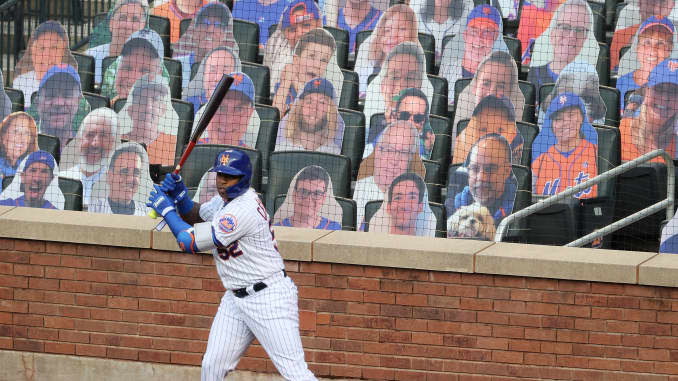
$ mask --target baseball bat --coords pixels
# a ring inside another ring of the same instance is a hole
[[[207,127],[218,109],[234,80],[233,78],[225,74],[224,74],[218,83],[212,95],[205,106],[204,111],[197,124],[190,138],[189,142],[173,172],[174,174],[178,174],[186,160],[187,160],[200,137]],[[150,218],[157,219],[157,213],[155,210],[151,209],[148,214]]]

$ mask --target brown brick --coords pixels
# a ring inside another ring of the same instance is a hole
[[[622,336],[622,344],[626,346],[642,347],[647,348],[652,348],[654,345],[654,336],[626,334]]]
[[[1,267],[7,267],[11,269],[13,265],[13,274],[19,276],[44,277],[44,267],[38,265],[16,264],[12,265],[12,264],[0,264],[0,273],[5,274],[11,274],[11,272],[3,272]]]
[[[45,342],[44,347],[44,351],[47,353],[63,354],[70,355],[75,355],[75,344],[69,343]]]
[[[475,347],[483,349],[491,349],[504,350],[508,350],[509,346],[509,339],[505,338],[489,337],[475,337],[475,343],[476,343]]]
[[[654,364],[651,362],[641,361],[627,360],[623,360],[619,363],[621,363],[621,369],[626,372],[635,372],[650,373],[654,371]]]
[[[109,347],[107,349],[107,357],[109,358],[129,360],[138,360],[138,350],[136,349],[110,347]]]
[[[360,290],[380,290],[380,280],[372,278],[362,278],[348,277],[348,288]]]
[[[170,363],[170,352],[165,351],[145,350],[138,350],[138,357],[139,361],[145,362]]]
[[[445,288],[445,295],[452,296],[473,297],[473,298],[477,297],[478,291],[478,286],[458,285],[454,284],[452,285],[447,285]]]
[[[639,325],[637,322],[625,321],[607,321],[607,328],[608,332],[632,333],[639,333]]]
[[[429,295],[427,305],[432,307],[451,308],[460,308],[460,297],[439,296],[435,295]],[[395,303],[399,303],[397,298]]]
[[[552,354],[536,353],[524,353],[524,364],[543,366],[554,366],[556,362],[556,355]]]
[[[101,357],[106,357],[107,353],[107,348],[104,346],[100,346],[84,344],[76,344],[76,355],[80,356]]]
[[[24,301],[6,300],[0,300],[0,312],[24,313],[28,313],[28,302]]]
[[[66,317],[56,316],[44,316],[44,327],[50,328],[73,329],[75,328],[75,319]]]
[[[497,300],[502,299],[506,300],[510,299],[511,289],[506,288],[488,287],[478,287],[478,298],[485,299],[490,299]]]
[[[0,287],[25,288],[23,289],[28,288],[28,280],[29,278],[21,276],[14,276],[4,275],[0,277]]]
[[[670,361],[670,354],[669,350],[665,349],[658,349],[642,348],[638,348],[638,357],[640,360],[657,361]]]
[[[591,316],[591,311],[589,306],[562,305],[559,305],[558,314],[562,316],[571,316],[578,317],[587,318]]]
[[[334,300],[361,302],[363,301],[363,291],[358,290],[340,289],[331,289],[330,292],[331,298]]]
[[[316,286],[322,287],[333,288],[347,288],[348,284],[348,278],[345,276],[323,275],[316,275]]]
[[[58,257],[60,261],[59,263],[61,267],[82,268],[91,268],[92,258],[87,257],[77,256],[62,255]]]
[[[478,321],[477,320],[476,313],[475,311],[467,311],[459,309],[453,309],[449,310],[444,310],[444,319],[448,321],[474,322]]]
[[[494,324],[509,324],[509,318],[510,314],[506,313],[495,312],[485,311],[477,311],[477,320],[478,322]]]
[[[549,328],[558,328],[573,329],[574,327],[575,319],[570,317],[556,316],[542,316],[542,326]]]
[[[494,350],[492,353],[492,361],[502,363],[512,363],[523,364],[523,353],[519,352],[509,351],[503,351]]]
[[[413,282],[413,293],[425,294],[430,295],[445,295],[445,285],[441,284],[436,284],[420,282]]]
[[[13,349],[21,351],[38,352],[44,352],[44,343],[41,341],[24,339],[14,338]]]
[[[509,324],[514,326],[535,327],[541,327],[541,319],[539,316],[520,314],[509,314]]]
[[[620,360],[612,359],[591,358],[589,360],[588,367],[593,369],[616,370],[621,370],[621,364]]]
[[[59,281],[56,279],[33,278],[32,278],[29,278],[29,288],[33,289],[50,290],[59,290]]]
[[[558,315],[558,305],[549,303],[529,302],[525,302],[525,308],[524,313],[539,315]]]

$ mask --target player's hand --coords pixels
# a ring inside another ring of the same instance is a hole
[[[171,211],[175,211],[174,203],[172,199],[167,196],[162,190],[160,186],[154,184],[154,190],[150,192],[149,201],[146,205],[151,208],[155,210],[158,214],[164,217]]]
[[[176,202],[181,202],[188,195],[188,191],[183,181],[182,177],[178,174],[168,173],[165,178],[161,184],[161,190],[174,200]]]

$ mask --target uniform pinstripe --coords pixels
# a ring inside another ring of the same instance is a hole
[[[205,221],[211,221],[218,249],[212,250],[218,273],[227,291],[223,296],[211,328],[207,347],[202,364],[201,381],[220,381],[233,369],[254,338],[258,339],[282,376],[288,380],[316,380],[305,363],[303,349],[299,333],[298,302],[297,289],[291,279],[283,275],[283,261],[277,249],[275,238],[270,226],[270,218],[254,190],[250,189],[227,204],[218,195],[200,207],[200,216]],[[230,290],[248,287],[248,297],[237,298]],[[250,287],[257,282],[264,282],[268,287],[255,293]]]

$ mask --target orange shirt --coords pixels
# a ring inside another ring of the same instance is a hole
[[[148,155],[150,164],[161,164],[164,166],[174,165],[176,150],[176,146],[177,136],[175,135],[161,133],[156,140],[151,143],[147,148]]]
[[[169,1],[159,6],[153,8],[152,14],[158,16],[168,18],[170,22],[170,42],[175,43],[179,41],[180,35],[180,24],[182,20],[188,18],[192,18],[194,15],[185,15],[178,10],[173,4],[173,0],[169,0]],[[203,0],[201,7],[210,2],[209,0]]]
[[[610,69],[612,70],[618,66],[620,59],[619,52],[622,47],[630,45],[633,37],[639,28],[640,24],[636,24],[627,28],[618,30],[614,32],[610,48]]]
[[[641,153],[637,146],[633,143],[633,135],[641,132],[637,131],[633,131],[633,122],[636,118],[623,118],[620,124],[621,144],[621,157],[622,161],[630,161],[648,152],[643,152]],[[675,155],[675,138],[674,136],[665,151],[674,158]],[[656,157],[650,161],[653,162],[664,163],[663,159],[660,157]]]
[[[534,184],[533,193],[540,195],[554,195],[594,177],[598,175],[597,166],[597,146],[584,139],[580,139],[579,144],[570,155],[565,156],[558,151],[555,146],[551,146],[548,151],[540,155],[532,164],[532,175],[534,179]],[[578,193],[574,197],[581,198],[587,198],[596,197],[597,193],[597,185]]]
[[[520,19],[517,37],[521,42],[522,51],[523,55],[528,49],[530,39],[535,39],[541,35],[550,25],[551,19],[555,12],[556,6],[553,11],[548,11],[530,4],[525,6],[521,10]],[[559,0],[558,3],[564,2],[563,0]]]

